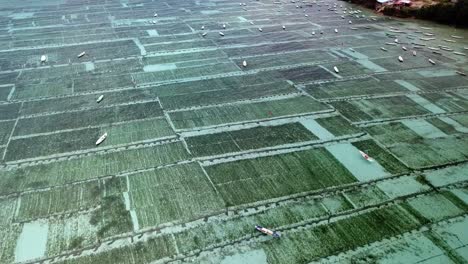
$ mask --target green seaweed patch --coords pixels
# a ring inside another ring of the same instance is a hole
[[[313,190],[356,182],[354,176],[337,160],[327,151],[323,148],[309,150],[279,155],[219,164],[206,167],[206,169],[216,187],[225,201],[235,205],[239,205]]]
[[[132,223],[130,215],[128,211],[126,210],[122,196],[108,196],[104,197],[100,208],[92,213],[90,220],[90,224],[95,225],[99,225],[100,227],[97,233],[98,238],[102,239],[116,234],[128,232],[132,230]]]
[[[316,119],[317,122],[326,129],[336,136],[341,136],[345,135],[354,134],[361,132],[358,128],[349,123],[346,119],[341,116],[337,115],[339,116],[335,116],[329,117]]]
[[[462,200],[451,192],[446,190],[441,192],[444,197],[448,199],[448,200],[459,208],[466,212],[468,211],[468,204],[467,204]]]
[[[175,245],[172,238],[166,236],[160,237],[152,238],[144,242],[140,241],[134,244],[122,247],[115,248],[110,250],[76,258],[64,260],[57,263],[68,264],[77,264],[96,263],[103,264],[126,263],[148,263],[169,257],[174,256],[176,253]]]
[[[70,250],[76,249],[80,247],[81,247],[81,246],[85,239],[82,237],[81,236],[77,237],[73,238],[73,239],[70,244],[69,247]]]
[[[186,138],[187,144],[194,155],[199,156],[215,155],[225,153],[255,149],[299,142],[319,139],[299,123],[290,123],[288,124],[273,126],[262,126],[249,129],[240,130],[199,136]]]
[[[267,240],[262,245],[267,253],[268,263],[307,263],[326,256],[337,254],[341,252],[349,250],[404,233],[419,227],[421,223],[409,213],[401,207],[397,205],[376,210],[360,215],[350,217],[336,222],[307,229],[296,230],[292,232],[283,232],[283,237],[279,240]]]
[[[450,135],[452,134],[456,134],[461,133],[455,129],[452,125],[446,123],[438,118],[432,118],[425,120],[439,129],[443,132]]]

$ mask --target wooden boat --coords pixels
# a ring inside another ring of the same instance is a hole
[[[107,138],[108,134],[106,133],[104,133],[96,142],[96,146],[100,144]]]

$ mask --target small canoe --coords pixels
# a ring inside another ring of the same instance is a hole
[[[82,57],[87,53],[83,51],[83,52],[78,55],[77,57],[80,58]]]
[[[100,144],[107,138],[108,134],[106,133],[104,133],[96,142],[96,146]]]

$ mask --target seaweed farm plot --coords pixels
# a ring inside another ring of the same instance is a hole
[[[341,112],[345,117],[354,122],[378,121],[384,119],[396,119],[404,117],[422,115],[431,113],[426,109],[406,96],[393,96],[391,97],[386,97],[371,99],[365,99],[340,102],[332,102],[331,104]]]
[[[429,123],[423,120],[421,121],[409,121],[369,127],[365,129],[378,141],[382,144],[392,153],[411,168],[416,168],[429,167],[456,162],[464,161],[468,154],[466,150],[467,142],[467,137],[462,133],[451,135],[447,135]]]
[[[397,93],[407,92],[407,90],[394,81],[380,81],[373,78],[367,78],[361,79],[348,81],[344,82],[335,82],[311,85],[307,85],[305,90],[313,96],[318,99],[342,99],[355,97],[362,96],[377,95]]]
[[[310,150],[248,160],[242,160],[234,162],[217,164],[205,168],[208,174],[221,195],[228,205],[240,205],[248,203],[252,203],[261,200],[270,199],[323,188],[348,184],[356,180],[347,169],[326,150],[322,148]]]
[[[128,177],[130,208],[135,211],[137,221],[140,228],[147,228],[171,222],[185,222],[191,219],[195,219],[218,212],[224,208],[224,203],[201,168],[197,163],[190,163],[132,175]]]
[[[285,125],[271,126],[262,126],[249,129],[225,132],[214,134],[209,134],[193,137],[186,138],[187,144],[192,154],[196,156],[206,156],[256,149],[294,143],[314,140],[319,139],[299,123],[290,123]]]
[[[303,96],[289,98],[254,102],[249,104],[247,103],[241,103],[223,106],[204,108],[194,110],[171,112],[168,114],[176,129],[186,129],[219,125],[229,123],[250,122],[258,120],[276,118],[285,116],[289,116],[309,114],[331,110],[329,107],[309,97]]]
[[[382,263],[464,263],[468,261],[466,233],[468,206],[468,87],[467,67],[468,31],[414,20],[390,19],[345,1],[282,1],[262,0],[238,3],[224,0],[149,0],[127,1],[42,0],[38,1],[0,1],[0,263],[128,264],[159,263]]]

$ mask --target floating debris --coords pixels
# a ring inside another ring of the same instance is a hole
[[[452,43],[455,43],[456,41],[448,39],[443,39],[444,41]]]
[[[222,32],[219,32],[220,37],[221,36],[225,36],[226,35]]]
[[[407,48],[404,46],[402,46],[402,49],[405,51],[407,51]]]
[[[245,59],[242,63],[243,67],[247,67],[247,63]]]
[[[430,36],[434,36],[434,34],[432,33],[423,33],[423,35]]]
[[[466,76],[466,73],[465,72],[457,71],[455,72],[458,74],[464,76]]]
[[[432,51],[432,53],[436,54],[441,55],[442,53],[438,51]]]
[[[254,22],[250,21],[250,24],[253,25],[254,25]]]
[[[98,103],[100,103],[103,99],[104,95],[100,95],[96,101]]]
[[[382,47],[380,49],[384,51],[388,51],[386,48]]]
[[[152,24],[156,24],[158,22],[156,20],[152,20]]]
[[[385,43],[387,45],[391,45],[395,46],[398,44],[396,43],[389,42]]]
[[[201,28],[201,30],[204,30],[205,28],[204,24]]]
[[[256,224],[255,229],[258,231],[267,235],[274,236],[272,237],[279,238],[280,236],[280,234],[278,232],[270,230],[261,226],[257,225]]]
[[[157,17],[159,15],[156,13],[152,16]]]
[[[202,35],[202,37],[205,37],[207,34],[207,32],[204,32]]]
[[[399,55],[398,60],[401,62],[403,62],[403,58],[400,56]]]
[[[433,40],[437,39],[432,37],[430,38],[420,38],[420,40],[427,41]]]
[[[47,60],[47,56],[46,55],[42,55],[40,59],[41,63],[45,63]]]
[[[334,67],[334,71],[337,73],[339,73],[339,69],[335,66]]]
[[[457,55],[466,56],[466,54],[459,52],[452,52]]]
[[[259,27],[258,29],[261,33],[263,31],[262,28]]]
[[[305,14],[305,17],[308,17],[308,14]]]
[[[399,43],[399,41],[397,37],[394,41],[395,43]]]
[[[432,47],[428,47],[428,49],[433,50],[439,50],[439,48]]]
[[[83,57],[83,56],[87,53],[83,51],[83,52],[76,56],[79,58]]]
[[[108,134],[106,133],[104,133],[96,142],[96,146],[100,144],[107,138]]]
[[[349,28],[352,30],[357,30],[359,28],[353,27]]]
[[[428,59],[428,60],[431,64],[435,65],[435,63],[432,59]]]
[[[447,51],[453,51],[453,49],[446,47],[440,47],[440,49]]]
[[[420,27],[421,29],[428,30],[432,30],[432,28],[426,27]]]
[[[463,37],[455,35],[451,35],[452,38],[461,39],[463,39]]]
[[[350,20],[347,22],[350,24],[352,24],[352,21]]]
[[[222,26],[224,30],[226,27],[226,25],[224,24]]]
[[[338,33],[338,29],[335,28],[334,31],[336,33]]]
[[[415,56],[417,55],[416,51],[413,51],[412,55],[413,53],[413,56]]]
[[[284,30],[287,28],[283,25],[282,28]]]
[[[426,46],[426,44],[421,43],[417,43],[413,42],[412,44],[418,46]]]

